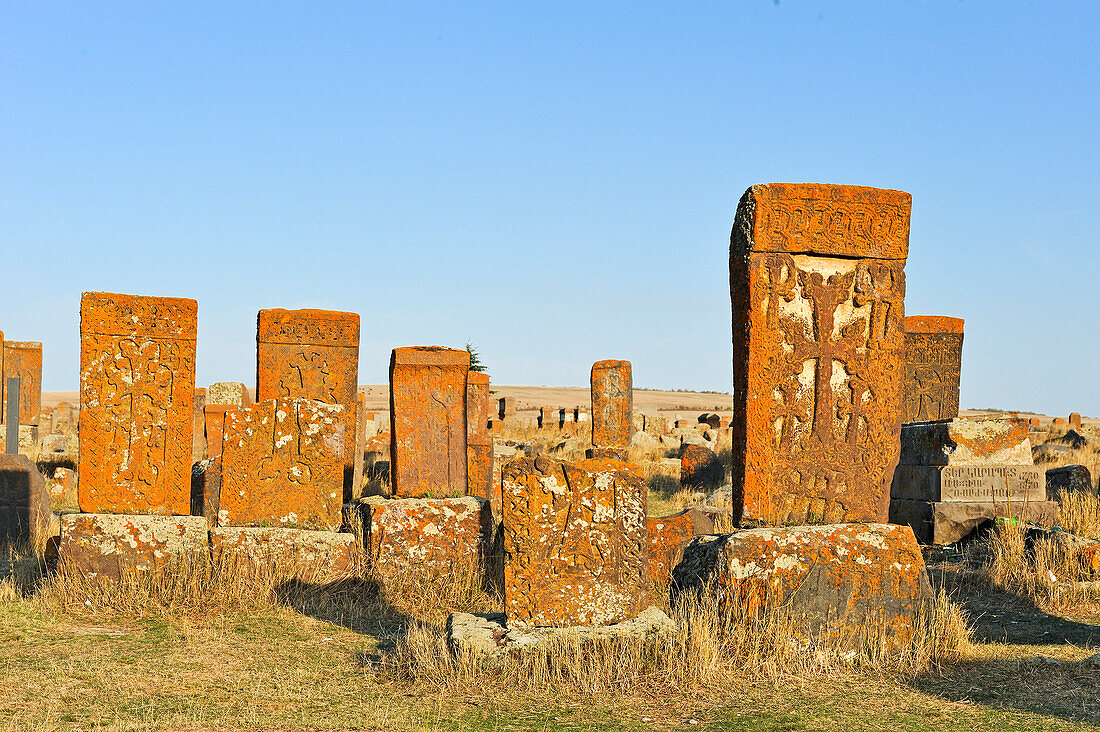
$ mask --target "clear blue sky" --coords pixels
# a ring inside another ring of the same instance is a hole
[[[712,3],[71,3],[5,3],[0,8],[0,325],[9,338],[45,341],[44,389],[77,388],[79,295],[83,289],[193,297],[199,301],[198,383],[254,379],[254,314],[263,307],[319,307],[355,311],[362,315],[360,382],[383,383],[392,346],[475,342],[497,383],[584,385],[595,359],[630,358],[637,387],[729,390],[731,379],[728,237],[738,197],[752,183],[779,181],[849,183],[902,189],[914,195],[906,311],[966,318],[962,405],[1100,415],[1100,320],[1096,303],[1100,274],[1100,3],[726,2]]]

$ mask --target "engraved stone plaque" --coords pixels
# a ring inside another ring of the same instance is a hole
[[[961,361],[964,323],[963,319],[941,316],[911,316],[904,319],[906,363],[904,423],[951,419],[958,416]]]

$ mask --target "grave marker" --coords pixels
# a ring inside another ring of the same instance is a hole
[[[624,460],[633,432],[633,403],[631,362],[622,360],[603,360],[593,364],[591,372],[592,441],[597,457],[603,454],[612,455]]]
[[[20,379],[20,408],[17,423],[27,425],[37,424],[41,406],[42,343],[38,342],[21,342],[9,340],[4,342],[3,373],[5,379],[16,378]]]
[[[964,331],[964,319],[942,316],[909,316],[904,319],[905,337],[905,400],[903,421],[907,423],[950,419],[958,417],[961,359]]]

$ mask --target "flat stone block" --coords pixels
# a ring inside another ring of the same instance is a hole
[[[458,498],[428,499],[390,499],[379,497],[365,498],[362,503],[364,544],[375,575],[389,580],[405,572],[430,576],[446,576],[458,565],[478,566],[489,539],[492,517],[490,502],[480,497],[467,496]]]
[[[915,500],[937,502],[1045,501],[1047,497],[1045,481],[1042,469],[1036,466],[1029,465],[970,465],[924,466],[901,465],[896,469],[891,494],[893,499]]]
[[[46,481],[29,458],[23,455],[6,455],[0,455],[0,545],[33,546],[44,536],[48,529],[51,516],[51,503]]]
[[[909,527],[880,524],[836,524],[832,525],[753,529],[727,534],[697,537],[684,549],[684,557],[672,574],[678,591],[701,590],[709,579],[726,600],[743,603],[750,611],[766,600],[788,604],[805,633],[829,636],[843,643],[856,640],[864,625],[882,625],[892,642],[905,642],[913,632],[921,604],[931,593],[920,549]]]
[[[1093,485],[1091,474],[1086,466],[1074,464],[1048,469],[1046,473],[1046,485],[1048,493],[1052,496],[1056,496],[1060,492],[1083,492],[1098,493],[1098,488]]]
[[[324,581],[357,573],[361,556],[355,534],[280,528],[218,527],[210,531],[211,554],[215,563],[230,561],[244,561],[256,567],[272,566],[277,574]]]
[[[933,545],[946,545],[956,543],[970,534],[983,523],[999,518],[1013,518],[1046,526],[1052,526],[1058,523],[1059,507],[1056,501],[1020,502],[934,502],[910,500],[895,500],[891,502],[890,519],[892,523],[910,526],[921,543]]]
[[[677,565],[682,557],[684,547],[696,536],[713,534],[715,530],[714,517],[719,514],[727,513],[728,509],[695,506],[673,515],[661,517],[646,517],[649,546],[649,575],[652,582],[661,584],[670,582],[672,569]]]
[[[81,513],[62,516],[58,555],[60,564],[70,567],[90,578],[119,579],[126,573],[164,570],[176,562],[202,563],[208,560],[208,524],[202,516],[167,516]]]
[[[900,464],[933,466],[950,465],[1016,465],[1032,463],[1028,422],[1021,420],[952,419],[943,421],[907,424],[902,426]]]
[[[479,657],[494,660],[510,656],[518,657],[543,651],[549,644],[569,639],[579,643],[612,640],[627,640],[655,635],[675,628],[674,622],[658,608],[650,606],[633,618],[613,625],[595,626],[508,628],[504,613],[482,614],[454,613],[449,616],[446,624],[447,640],[451,652],[457,656]]]

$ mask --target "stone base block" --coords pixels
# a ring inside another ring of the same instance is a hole
[[[630,620],[607,626],[540,627],[508,628],[504,613],[484,614],[452,613],[446,623],[447,641],[451,652],[456,655],[494,660],[510,656],[520,656],[543,651],[549,643],[567,639],[580,643],[595,641],[639,639],[671,630],[674,626],[673,621],[657,607],[649,607]]]
[[[1063,492],[1087,492],[1096,494],[1100,489],[1093,485],[1091,474],[1086,466],[1074,464],[1048,469],[1046,473],[1046,485],[1048,493],[1052,498]]]
[[[62,516],[58,559],[61,566],[70,568],[90,578],[118,580],[125,574],[160,571],[179,563],[201,564],[209,560],[208,525],[204,517],[107,514],[69,514]]]
[[[714,516],[728,512],[718,508],[696,506],[673,515],[662,517],[646,517],[649,548],[649,579],[656,584],[664,584],[670,582],[672,569],[678,564],[682,557],[684,548],[694,537],[715,533]]]
[[[1046,526],[1057,525],[1059,508],[1056,501],[1016,502],[935,502],[904,500],[892,500],[890,508],[890,522],[910,526],[921,543],[933,545],[946,545],[955,543],[965,538],[982,524],[997,518],[1013,518]]]
[[[747,612],[754,612],[766,604],[787,604],[803,632],[816,637],[827,637],[843,645],[859,643],[862,633],[881,633],[893,644],[906,642],[912,635],[922,602],[931,595],[923,556],[910,528],[883,524],[836,524],[832,525],[750,529],[729,534],[696,537],[685,549],[683,558],[672,574],[676,592],[700,591],[709,580],[722,601],[740,603]]]
[[[1023,420],[957,419],[906,424],[902,426],[900,465],[959,465],[1030,464],[1032,460],[1029,424]]]
[[[354,534],[314,530],[257,527],[218,527],[210,531],[211,552],[214,563],[242,562],[254,568],[272,568],[277,576],[296,577],[306,581],[326,582],[356,574],[363,562],[358,543]]]
[[[371,497],[362,501],[363,534],[369,562],[376,576],[385,580],[407,573],[437,577],[448,575],[460,565],[477,568],[488,545],[493,522],[490,502],[480,497],[468,496],[459,498],[420,498],[394,499]]]
[[[896,468],[891,489],[891,498],[897,500],[912,500],[936,502],[1034,502],[1047,500],[1046,482],[1041,468],[1031,464],[1011,465],[991,465],[966,465],[930,466],[900,465]]]

